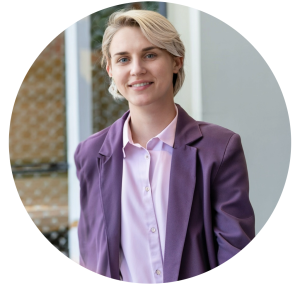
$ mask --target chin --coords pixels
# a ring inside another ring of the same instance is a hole
[[[155,102],[156,102],[154,98],[153,100],[153,97],[136,97],[136,98],[129,100],[128,99],[129,104],[136,106],[146,106]]]

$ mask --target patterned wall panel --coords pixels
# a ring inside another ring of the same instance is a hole
[[[12,115],[10,129],[10,156],[12,165],[20,165],[33,163],[50,162],[58,162],[66,160],[65,141],[65,103],[64,99],[65,95],[64,70],[64,34],[62,33],[48,45],[35,61],[25,77],[16,99]]]
[[[54,244],[59,250],[68,255],[67,239],[68,225],[68,182],[67,178],[65,121],[65,74],[64,33],[61,33],[45,48],[35,61],[25,77],[16,99],[12,115],[10,129],[10,157],[15,183],[21,199],[26,209],[33,221],[50,242]]]

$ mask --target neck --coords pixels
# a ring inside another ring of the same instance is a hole
[[[131,117],[130,124],[133,142],[138,143],[145,148],[148,141],[152,138],[158,134],[170,124],[176,115],[176,109],[173,100],[159,105],[137,106],[130,105],[130,113]]]

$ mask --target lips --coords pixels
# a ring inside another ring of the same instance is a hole
[[[138,81],[140,82],[136,81],[138,82],[133,82],[127,86],[132,87],[141,87],[149,85],[153,83],[154,82],[148,81],[142,81],[144,82]]]

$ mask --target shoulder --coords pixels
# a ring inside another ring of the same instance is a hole
[[[217,167],[212,170],[215,175],[223,160],[230,156],[238,154],[243,152],[240,135],[231,130],[218,125],[199,121],[198,125],[202,134],[202,138],[194,145],[192,145],[198,149],[199,156],[203,164],[205,165],[207,164]]]
[[[232,138],[236,138],[238,139],[240,138],[239,134],[238,134],[231,130],[221,126],[214,124],[206,122],[201,121],[197,121],[198,125],[203,136],[203,143],[205,140],[205,143],[212,144],[215,146],[223,146],[227,144]]]
[[[82,152],[83,151],[93,151],[94,147],[95,149],[96,147],[98,152],[103,143],[109,130],[110,130],[111,126],[108,127],[100,131],[95,133],[90,136],[85,140],[81,142],[78,146],[80,146]]]
[[[85,140],[79,143],[76,149],[74,156],[75,162],[82,164],[81,163],[81,161],[86,158],[92,157],[96,157],[101,147],[104,142],[107,135],[111,127],[111,126],[108,127],[90,136]]]
[[[126,111],[122,117],[118,119],[112,124],[106,128],[92,135],[78,145],[74,154],[74,157],[76,165],[82,165],[81,162],[86,161],[90,166],[90,162],[94,164],[94,158],[99,156],[99,151],[109,151],[117,147],[121,144],[122,146],[123,138],[122,134],[123,130],[123,125],[128,115],[129,111]]]

